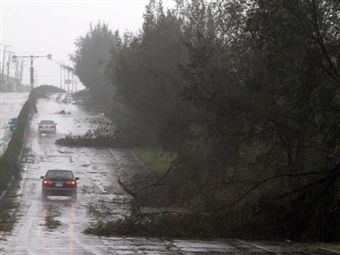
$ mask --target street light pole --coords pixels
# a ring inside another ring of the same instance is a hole
[[[5,75],[4,77],[5,69],[6,53],[6,51],[7,45],[4,45],[3,54],[2,66],[1,75],[1,81],[0,83],[1,87],[0,89],[1,91],[5,91]]]
[[[30,60],[30,82],[31,90],[33,90],[34,86],[34,59],[39,58],[46,58],[50,60],[52,59],[52,55],[50,54],[49,54],[45,56],[37,56],[33,55],[27,56],[17,56],[15,55],[12,57],[15,61],[18,58],[29,58]]]
[[[8,60],[6,66],[7,64],[6,80],[5,91],[10,91],[9,86],[10,75],[11,63],[11,56],[12,52],[10,51],[8,51]]]
[[[17,92],[17,88],[19,85],[19,61],[16,61],[15,70],[15,79],[14,88],[14,92]]]
[[[33,90],[34,86],[34,58],[31,54],[30,59],[30,82],[31,90]]]
[[[67,92],[69,95],[70,91],[70,69],[67,69]]]
[[[60,71],[59,69],[60,73],[60,89],[63,89],[63,78],[62,74],[63,74],[62,70],[62,66],[60,63],[59,65]]]

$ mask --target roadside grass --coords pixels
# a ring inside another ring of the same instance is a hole
[[[6,200],[2,202],[0,209],[0,232],[9,232],[13,229],[14,225],[16,222],[16,214],[18,207],[18,203],[14,201],[14,200],[11,196],[10,198],[6,198]]]
[[[161,148],[157,147],[147,147],[143,148],[134,148],[133,151],[145,167],[152,172],[161,174],[166,172],[172,162],[175,158],[175,154],[167,152],[164,152]]]
[[[336,252],[340,254],[340,243],[317,243],[312,245],[315,247],[316,247],[324,249],[331,251]]]

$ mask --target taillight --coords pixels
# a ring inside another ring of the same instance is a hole
[[[43,182],[44,185],[52,185],[53,183],[53,181],[52,180],[44,179]]]
[[[68,180],[70,181],[66,181],[65,183],[70,186],[74,186],[78,183],[74,180]]]

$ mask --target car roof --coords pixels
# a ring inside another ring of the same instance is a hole
[[[47,172],[53,171],[58,172],[56,171],[63,172],[71,172],[72,174],[72,171],[70,170],[56,169],[49,169],[51,170],[47,170]]]
[[[52,123],[53,122],[54,123],[56,121],[52,120],[40,120],[41,123],[45,122],[46,123]]]

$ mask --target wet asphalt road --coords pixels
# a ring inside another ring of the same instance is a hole
[[[19,209],[17,215],[17,222],[12,232],[0,236],[0,254],[23,255],[47,254],[51,255],[70,254],[80,255],[129,254],[332,254],[322,250],[311,250],[305,247],[300,247],[289,245],[277,245],[237,240],[216,240],[212,241],[192,240],[173,240],[125,237],[100,238],[95,236],[83,234],[83,230],[98,219],[116,219],[128,214],[130,197],[119,186],[116,181],[118,175],[125,180],[141,169],[138,164],[128,151],[115,149],[72,148],[55,145],[55,140],[69,133],[76,134],[83,134],[95,119],[101,117],[84,111],[79,107],[73,104],[65,104],[57,100],[57,96],[53,96],[49,100],[45,99],[38,101],[38,113],[34,115],[29,129],[23,161],[23,178],[18,194]],[[78,196],[77,201],[73,201],[66,197],[49,197],[48,201],[43,201],[41,195],[41,182],[40,177],[49,169],[71,169],[80,179],[78,186]],[[53,119],[58,123],[56,136],[38,136],[37,123],[42,119]],[[61,110],[73,113],[64,115],[54,114]]]
[[[10,138],[10,132],[8,122],[11,118],[17,118],[23,105],[26,101],[28,97],[28,93],[0,93],[0,155],[2,155],[6,148]]]

